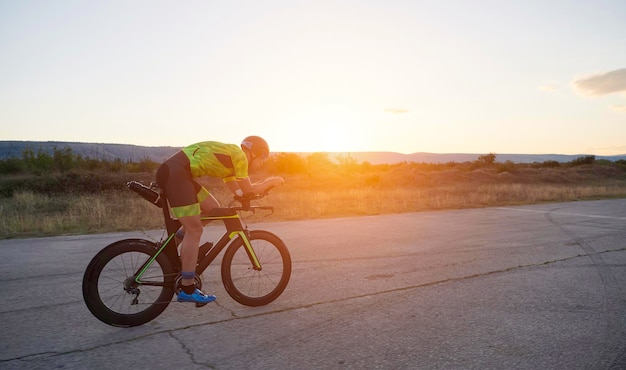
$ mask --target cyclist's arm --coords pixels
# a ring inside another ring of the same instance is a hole
[[[274,186],[282,185],[285,181],[280,177],[270,177],[260,181],[253,183],[251,182],[249,177],[245,178],[234,181],[227,182],[229,189],[235,194],[237,194],[237,190],[241,190],[244,194],[251,193],[257,194],[262,193]]]

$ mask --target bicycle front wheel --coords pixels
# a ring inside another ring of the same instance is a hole
[[[170,302],[175,291],[175,281],[177,273],[172,264],[164,253],[159,254],[153,262],[146,266],[146,262],[155,254],[156,250],[155,244],[145,240],[135,239],[127,239],[112,244],[104,248],[92,259],[85,272],[83,280],[83,297],[88,308],[95,317],[111,326],[126,327],[141,325],[152,320],[165,310]],[[139,283],[134,280],[140,270],[144,270]]]
[[[233,241],[226,251],[223,258],[221,268],[222,281],[227,292],[233,299],[241,304],[249,306],[260,306],[268,304],[280,296],[285,289],[289,281],[291,273],[291,259],[287,247],[279,237],[267,231],[255,230],[249,232],[249,239],[255,254],[261,265],[261,269],[255,269],[247,252],[243,239],[239,238]]]

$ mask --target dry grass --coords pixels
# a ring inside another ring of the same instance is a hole
[[[304,193],[279,189],[273,193],[266,202],[276,207],[274,218],[288,220],[308,218],[320,218],[424,211],[428,210],[451,209],[527,204],[532,203],[570,201],[626,197],[626,184],[611,185],[510,184],[488,184],[470,188],[462,185],[453,185],[434,188],[419,188],[373,189],[331,190]]]
[[[274,191],[258,204],[274,205],[276,212],[269,218],[261,211],[250,220],[290,220],[383,214],[448,209],[614,198],[626,197],[626,177],[623,172],[590,167],[585,169],[578,168],[560,169],[539,169],[519,171],[514,173],[479,170],[421,172],[393,171],[381,173],[330,173],[310,175],[294,175],[286,178],[286,185]],[[62,195],[53,197],[28,191],[16,192],[12,198],[0,198],[0,237],[15,237],[121,231],[162,228],[162,211],[148,203],[130,190],[104,191],[97,195]],[[204,185],[212,191],[224,206],[231,200],[224,185],[219,181],[205,181]]]
[[[3,237],[77,234],[101,232],[159,228],[162,224],[159,210],[142,199],[132,194],[116,192],[110,192],[99,195],[84,195],[74,196],[66,195],[52,197],[27,191],[17,193],[10,199],[0,199],[0,233]]]

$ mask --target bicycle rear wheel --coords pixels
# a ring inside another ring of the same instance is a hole
[[[232,298],[243,305],[252,306],[259,306],[268,304],[280,296],[288,284],[291,273],[291,260],[289,252],[285,244],[278,236],[266,231],[256,230],[250,231],[249,239],[253,249],[261,265],[261,270],[255,270],[248,255],[242,238],[236,238],[226,251],[223,258],[221,268],[222,281],[227,292]]]
[[[135,277],[144,264],[157,252],[155,244],[146,240],[134,239],[127,239],[112,244],[104,248],[92,259],[85,272],[83,280],[83,297],[88,308],[95,317],[109,325],[121,327],[129,327],[143,324],[152,320],[164,311],[170,302],[175,290],[175,280],[177,273],[172,264],[164,253],[159,254],[154,262],[147,267],[141,278],[141,283],[135,282]]]

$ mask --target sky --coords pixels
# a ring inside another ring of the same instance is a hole
[[[93,142],[159,146],[182,146],[208,140],[238,143],[247,135],[260,135],[268,141],[272,151],[297,152],[349,152],[368,151],[454,153],[585,154],[608,155],[626,154],[626,1],[622,0],[406,0],[334,0],[164,1],[152,0],[86,1],[0,0],[0,140]]]

